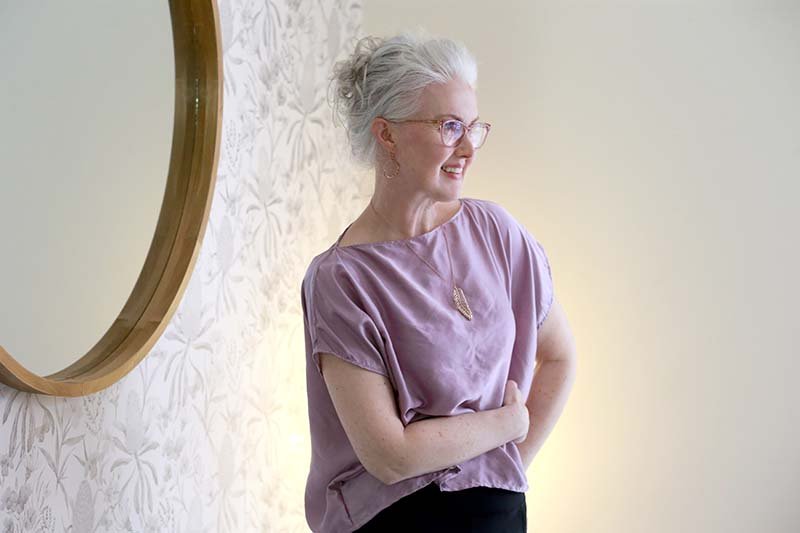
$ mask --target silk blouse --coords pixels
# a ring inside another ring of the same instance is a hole
[[[458,211],[447,221],[425,233],[408,239],[338,246],[347,228],[332,246],[312,259],[301,284],[306,356],[306,377],[312,454],[305,492],[305,515],[312,532],[335,533],[357,530],[385,507],[433,482],[443,491],[455,491],[482,485],[526,493],[529,486],[516,443],[510,442],[464,462],[387,485],[369,473],[356,456],[336,412],[320,370],[319,354],[324,351],[366,370],[386,376],[391,383],[403,426],[430,417],[450,416],[499,408],[503,401],[506,381],[515,379],[524,398],[528,398],[536,360],[537,332],[549,312],[554,296],[552,275],[546,253],[537,239],[503,207],[490,200],[463,197]],[[462,287],[474,318],[467,320],[454,305],[448,244],[456,286]],[[436,275],[418,255],[442,276]]]

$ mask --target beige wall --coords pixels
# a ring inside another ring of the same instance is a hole
[[[540,238],[551,258],[557,295],[569,313],[579,349],[579,375],[565,413],[529,471],[532,488],[528,494],[531,531],[553,533],[800,532],[800,401],[797,302],[800,297],[797,204],[800,191],[800,3],[792,1],[684,2],[405,1],[371,0],[364,5],[364,32],[386,34],[421,23],[430,31],[464,40],[478,58],[480,117],[493,123],[492,133],[465,182],[463,195],[494,199],[504,205]]]

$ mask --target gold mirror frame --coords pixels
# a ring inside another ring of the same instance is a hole
[[[143,268],[123,309],[106,333],[85,355],[63,370],[43,377],[29,371],[0,346],[0,381],[18,390],[56,396],[81,396],[101,390],[115,383],[133,369],[150,351],[169,323],[181,299],[192,273],[207,224],[216,177],[221,125],[222,93],[221,41],[217,7],[214,0],[170,0],[175,60],[175,107],[173,137],[166,189],[155,232]]]

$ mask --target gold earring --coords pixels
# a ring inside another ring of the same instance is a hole
[[[390,157],[393,162],[394,162],[396,166],[396,170],[394,174],[390,175],[387,174],[386,169],[383,170],[383,174],[386,179],[391,179],[395,178],[399,174],[400,168],[399,162],[397,160],[394,151],[390,151]]]

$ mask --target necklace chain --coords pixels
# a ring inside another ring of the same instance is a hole
[[[454,279],[453,263],[449,248],[449,241],[443,227],[442,229],[444,234],[451,273],[451,278],[450,282],[453,288],[453,299],[457,308],[468,320],[472,320],[472,313],[462,289],[456,286]],[[440,278],[447,283],[447,280],[427,261],[418,254],[410,245],[406,240],[402,240],[406,247],[435,273]],[[390,229],[394,230],[388,222],[375,208],[371,199],[369,204],[375,214],[381,219],[382,223]]]

